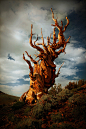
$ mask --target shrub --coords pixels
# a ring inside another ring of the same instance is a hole
[[[60,112],[56,113],[58,114],[52,113],[51,116],[51,120],[54,122],[61,122],[62,121],[62,117]]]
[[[34,108],[33,106],[32,114],[33,119],[35,117],[37,119],[41,119],[44,115],[44,108],[42,103],[40,104],[39,105],[37,104]]]
[[[82,94],[81,95],[77,94],[73,95],[73,96],[69,98],[69,102],[77,105],[78,106],[79,105],[86,104],[86,95]]]
[[[70,97],[68,98],[70,99],[68,99],[70,103],[75,103],[78,97],[79,98],[80,97],[79,94],[76,94]]]
[[[8,117],[9,118],[7,119],[15,124],[17,124],[20,120],[21,119],[17,116],[14,116],[16,115],[12,112],[10,113],[9,113]]]
[[[76,129],[69,124],[67,123],[62,123],[59,125],[59,129]]]
[[[53,123],[50,127],[49,129],[58,129],[57,126],[58,123]]]
[[[81,121],[85,120],[86,122],[86,106],[84,105],[82,106],[74,107],[72,111],[71,112],[72,116],[74,120],[77,120],[77,117],[79,121]]]
[[[84,79],[80,80],[78,82],[78,87],[80,87],[84,85]]]
[[[52,107],[51,103],[47,103],[47,101],[44,106],[44,110],[47,111],[51,111],[51,105]]]
[[[17,98],[16,100],[15,98],[13,102],[17,102]]]
[[[26,119],[21,121],[16,125],[15,129],[41,129],[41,125],[43,124],[42,120],[31,119],[30,117],[30,119]]]
[[[12,107],[13,110],[17,110],[23,107],[25,103],[23,102],[16,102]]]
[[[29,115],[27,114],[31,111],[31,107],[26,107],[25,111],[24,109],[24,114],[27,115]]]
[[[0,108],[3,108],[3,105],[0,104]]]

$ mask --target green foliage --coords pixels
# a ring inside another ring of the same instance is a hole
[[[78,91],[86,89],[86,88],[82,87],[78,87],[77,90]]]
[[[17,115],[16,117],[15,115],[12,111],[9,115],[8,113],[8,120],[16,124],[20,121],[20,119]]]
[[[51,120],[54,122],[61,122],[62,120],[62,116],[60,112],[57,112],[57,115],[56,113],[52,113],[51,116]]]
[[[51,88],[48,92],[48,94],[53,95],[55,96],[56,94],[62,91],[62,87],[61,84],[56,85],[55,83],[52,88],[51,86]]]
[[[83,78],[82,80],[79,80],[77,85],[77,82],[68,82],[70,83],[66,86],[65,87],[65,88],[70,90],[75,89],[82,86],[85,84],[86,84],[86,80],[85,82]],[[77,90],[75,90],[75,91],[76,91]]]
[[[58,93],[62,91],[62,87],[61,84],[58,84],[57,89],[58,89]]]
[[[40,118],[45,117],[45,113],[47,115],[49,111],[50,113],[53,109],[60,110],[58,109],[62,107],[62,102],[66,102],[66,101],[70,95],[71,97],[73,93],[69,90],[67,89],[65,89],[63,90],[57,94],[55,95],[57,96],[49,95],[43,95],[41,98],[33,108],[32,113],[32,117],[38,119],[42,119]],[[57,116],[59,115],[60,117],[59,112]]]
[[[12,107],[13,110],[17,110],[23,107],[25,103],[23,102],[16,102]]]
[[[41,129],[41,124],[42,126],[43,122],[42,120],[30,119],[32,118],[28,119],[30,118],[23,120],[18,123],[15,129]]]
[[[79,80],[78,83],[78,87],[79,87],[85,84],[84,79],[83,80]]]
[[[80,94],[76,94],[74,95],[73,96],[69,98],[69,102],[75,105],[72,111],[71,112],[71,113],[73,117],[73,119],[77,119],[78,116],[79,120],[86,120],[86,114],[85,116],[86,112],[86,95],[84,94],[78,95]]]
[[[74,107],[72,111],[71,110],[72,117],[73,115],[73,120],[77,119],[78,117],[79,119],[79,121],[85,120],[86,122],[86,106],[84,105],[82,106]]]
[[[47,103],[47,101],[44,106],[44,110],[49,112],[50,111],[51,111],[52,104],[51,103]]]
[[[44,115],[44,111],[43,104],[38,104],[40,105],[35,105],[37,106],[33,107],[32,116],[34,118],[35,117],[37,119],[41,119]]]
[[[59,125],[59,129],[76,129],[69,124],[67,123],[62,123]]]
[[[49,129],[59,129],[57,127],[57,123],[53,123],[50,127]]]
[[[58,95],[62,97],[62,99],[65,99],[73,95],[73,92],[67,89],[63,89],[57,96],[58,96]]]
[[[28,115],[31,110],[31,107],[26,107],[24,111],[24,114],[27,115]]]
[[[78,83],[74,83],[77,84],[77,88],[72,86],[71,90],[66,88],[61,90],[60,92],[55,92],[55,94],[47,94],[42,96],[41,99],[38,100],[36,104],[27,105],[27,103],[25,106],[24,102],[17,102],[12,105],[1,104],[0,109],[1,109],[0,113],[1,119],[1,128],[3,128],[7,129],[10,127],[17,129],[44,129],[42,128],[51,129],[76,129],[76,127],[80,129],[80,128],[84,129],[84,127],[86,119],[86,87],[84,86],[78,86]],[[17,99],[13,100],[16,101],[16,100]]]
[[[82,94],[81,93],[81,97],[80,94],[75,94],[69,98],[69,102],[77,105],[78,106],[79,105],[86,104],[86,95]]]
[[[2,92],[0,94],[0,104],[3,105],[3,104],[8,105],[12,103],[13,102],[15,102],[19,100],[19,97],[8,95]]]

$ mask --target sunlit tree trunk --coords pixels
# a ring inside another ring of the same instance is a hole
[[[29,41],[30,45],[40,53],[35,57],[38,59],[37,61],[32,58],[31,55],[29,55],[27,51],[25,51],[30,60],[31,60],[31,62],[30,62],[29,60],[25,59],[24,53],[23,55],[23,59],[28,63],[30,71],[29,75],[30,79],[30,87],[28,91],[23,94],[20,98],[20,101],[24,101],[23,100],[28,103],[32,103],[36,102],[37,99],[40,99],[43,94],[47,94],[50,87],[52,87],[55,82],[55,78],[59,76],[60,68],[61,68],[63,64],[60,67],[57,73],[56,72],[56,65],[54,64],[54,60],[62,53],[64,52],[65,54],[65,48],[67,44],[68,42],[69,44],[70,35],[69,38],[66,40],[64,37],[63,33],[64,33],[66,29],[69,24],[69,20],[66,16],[67,22],[63,29],[63,24],[61,20],[61,25],[60,27],[58,23],[56,18],[55,20],[54,18],[54,14],[52,10],[51,8],[52,16],[52,18],[55,23],[55,24],[51,26],[54,26],[53,35],[53,40],[52,44],[50,40],[51,36],[50,34],[50,37],[47,37],[47,44],[45,44],[42,32],[42,28],[41,31],[42,39],[42,43],[36,43],[36,42],[38,39],[38,34],[36,41],[35,40],[33,44],[32,41],[33,34],[32,31],[33,25],[31,25],[31,35]],[[58,37],[56,37],[55,29],[57,28],[59,30]],[[33,61],[34,67],[31,66],[31,64]],[[42,48],[40,47],[41,45],[43,46]],[[55,50],[60,49],[57,51]],[[58,43],[57,41],[58,38]]]

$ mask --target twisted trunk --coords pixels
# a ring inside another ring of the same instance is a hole
[[[55,23],[53,33],[53,43],[50,42],[51,34],[50,37],[47,37],[47,46],[44,42],[43,33],[42,35],[42,30],[41,28],[41,33],[42,37],[41,37],[43,42],[42,43],[38,43],[36,44],[37,39],[38,41],[38,34],[36,41],[35,40],[33,45],[32,40],[32,35],[33,37],[32,31],[33,25],[31,25],[31,34],[29,42],[31,46],[39,51],[39,54],[35,56],[37,57],[35,58],[40,58],[37,61],[32,58],[31,55],[29,55],[27,51],[25,51],[27,55],[33,63],[34,65],[34,67],[32,67],[30,61],[26,59],[25,58],[24,53],[23,55],[23,59],[28,63],[30,71],[29,75],[30,79],[30,86],[29,90],[22,95],[20,99],[20,101],[24,100],[25,102],[30,103],[36,102],[37,99],[40,99],[43,94],[47,94],[50,87],[52,87],[55,82],[55,78],[59,76],[60,73],[59,73],[63,63],[56,74],[56,64],[55,66],[54,61],[61,53],[65,52],[65,48],[67,44],[68,42],[69,44],[70,35],[69,37],[66,41],[63,34],[64,33],[66,29],[69,24],[69,20],[66,16],[67,22],[68,23],[64,26],[64,30],[63,28],[63,24],[61,20],[61,25],[60,27],[58,23],[56,18],[55,20],[54,18],[54,14],[51,8],[52,14],[52,18]],[[57,27],[59,31],[58,36],[56,38],[55,27]],[[63,47],[58,51],[56,51],[54,50],[61,48],[59,47]],[[42,45],[43,47],[43,49],[40,47],[37,45]],[[56,42],[58,38],[58,40],[60,41]]]

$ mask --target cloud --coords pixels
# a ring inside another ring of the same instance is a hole
[[[20,97],[21,95],[29,89],[29,85],[27,84],[22,84],[24,85],[12,86],[4,85],[0,85],[0,90],[4,92],[5,93],[16,96]]]
[[[56,72],[58,72],[58,70],[62,63],[64,62],[64,64],[61,69],[60,72],[60,74],[58,78],[56,78],[56,82],[62,83],[63,87],[64,86],[69,82],[67,81],[78,81],[80,79],[80,75],[79,75],[81,71],[80,66],[82,64],[86,63],[86,55],[85,57],[86,53],[86,49],[81,47],[76,48],[75,46],[74,48],[74,43],[78,43],[78,41],[74,40],[69,41],[72,43],[68,44],[65,51],[66,51],[66,52],[65,56],[63,53],[59,55],[59,57],[55,60],[56,66]]]
[[[58,86],[58,83],[62,85],[62,87],[66,86],[69,82],[75,82],[79,79],[75,80],[74,78],[74,80],[70,79],[70,80],[66,78],[62,77],[59,77],[55,79],[55,82]]]
[[[8,60],[8,59],[4,57],[5,58],[0,58],[0,67],[1,65],[0,69],[1,79],[1,83],[7,83],[16,82],[16,80],[29,73],[29,68],[27,64],[23,61],[22,62],[23,58],[21,61],[21,57],[19,60],[17,56],[17,59],[16,57],[14,62],[14,60]]]
[[[16,60],[9,55],[11,54],[8,54],[8,59],[13,60],[15,61]]]

